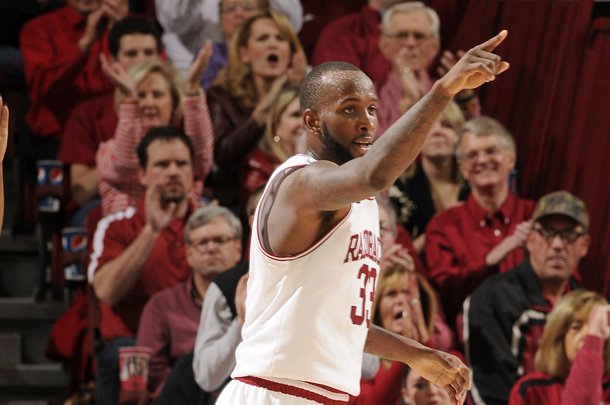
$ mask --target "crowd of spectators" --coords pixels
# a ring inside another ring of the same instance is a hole
[[[129,403],[121,370],[121,348],[138,346],[150,349],[146,388],[136,395],[138,403],[213,403],[235,365],[234,352],[241,339],[248,274],[249,231],[263,187],[275,169],[289,157],[307,150],[299,102],[299,86],[309,67],[330,60],[349,61],[369,75],[378,91],[378,137],[429,90],[436,79],[452,66],[462,51],[442,49],[439,15],[421,2],[394,0],[344,2],[296,0],[155,0],[156,19],[135,14],[134,3],[126,0],[67,0],[66,4],[28,20],[19,31],[19,49],[0,48],[2,73],[22,66],[29,107],[26,117],[30,149],[24,159],[52,159],[64,163],[70,193],[65,199],[66,225],[88,227],[91,235],[87,276],[100,314],[90,325],[99,332],[99,344],[90,349],[95,362],[96,399],[99,404]],[[513,172],[518,158],[514,138],[504,125],[483,112],[477,95],[470,90],[459,93],[435,123],[417,160],[386,193],[379,196],[382,261],[371,318],[373,323],[427,345],[462,356],[473,370],[472,404],[596,404],[610,399],[605,383],[608,372],[608,303],[597,294],[578,290],[579,264],[592,242],[588,235],[590,220],[583,202],[565,190],[552,193],[535,202],[517,195]],[[364,356],[360,396],[349,399],[352,404],[449,404],[447,394],[402,364]],[[6,148],[8,110],[3,106],[0,139],[0,164]]]

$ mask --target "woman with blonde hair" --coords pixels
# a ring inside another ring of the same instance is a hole
[[[99,190],[102,197],[102,211],[104,215],[119,211],[134,205],[144,194],[144,187],[139,183],[138,176],[139,165],[135,151],[141,139],[152,128],[169,125],[178,126],[183,125],[185,133],[191,138],[195,151],[193,166],[196,182],[190,199],[198,204],[203,188],[203,182],[210,170],[213,163],[213,141],[214,135],[205,95],[199,84],[199,78],[208,60],[211,50],[210,44],[206,44],[191,66],[186,81],[182,84],[177,72],[170,64],[160,61],[153,61],[135,65],[127,73],[118,63],[112,64],[102,56],[102,66],[104,71],[116,87],[115,96],[118,112],[118,123],[113,139],[101,144],[96,156],[96,161],[100,178]]]
[[[251,193],[267,182],[274,170],[283,162],[300,151],[304,135],[304,131],[297,88],[289,87],[281,91],[271,109],[266,124],[264,133],[257,148],[247,155],[241,171],[240,180],[241,187],[240,198],[243,207]]]
[[[578,290],[565,295],[548,316],[535,359],[535,367],[537,371],[526,375],[519,380],[511,390],[509,405],[551,405],[560,404],[597,405],[610,402],[610,340],[610,327],[609,323],[610,307],[605,299],[595,292]]]
[[[271,109],[282,89],[285,85],[298,86],[305,75],[306,61],[300,42],[286,19],[282,16],[271,11],[266,11],[248,18],[234,35],[230,45],[228,63],[213,87],[208,90],[210,109],[215,132],[215,160],[216,166],[212,183],[216,196],[222,205],[231,205],[237,202],[239,187],[239,171],[247,154],[257,146],[263,134]]]
[[[399,213],[399,221],[409,232],[418,253],[422,253],[425,242],[424,232],[428,222],[436,213],[444,210],[465,199],[467,194],[464,182],[460,176],[454,152],[458,138],[458,131],[465,122],[465,118],[458,105],[454,102],[450,102],[432,127],[420,154],[420,158],[414,163],[401,175],[390,189],[389,194]]]

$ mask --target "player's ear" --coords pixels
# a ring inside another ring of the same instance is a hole
[[[316,112],[310,109],[306,109],[303,113],[303,121],[305,126],[308,130],[313,132],[315,133],[319,133],[320,131],[320,121],[318,116]]]

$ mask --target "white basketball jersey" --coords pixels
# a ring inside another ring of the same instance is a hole
[[[381,253],[377,204],[373,197],[353,204],[347,216],[307,251],[292,257],[276,257],[265,250],[258,227],[259,211],[279,175],[316,161],[309,156],[298,155],[289,159],[274,172],[265,190],[254,219],[250,258],[250,274],[247,288],[246,317],[242,332],[243,341],[236,350],[237,364],[232,377],[256,376],[296,380],[322,384],[356,396],[359,392],[363,350],[370,322]],[[299,238],[296,231],[293,237]]]

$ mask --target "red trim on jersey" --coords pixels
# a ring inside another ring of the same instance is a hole
[[[344,405],[348,403],[347,401],[335,400],[305,389],[296,387],[289,385],[271,381],[259,377],[248,376],[244,377],[237,377],[233,379],[250,385],[293,396],[306,399],[325,405]],[[321,384],[307,383],[332,393],[345,395],[349,397],[348,393]]]

